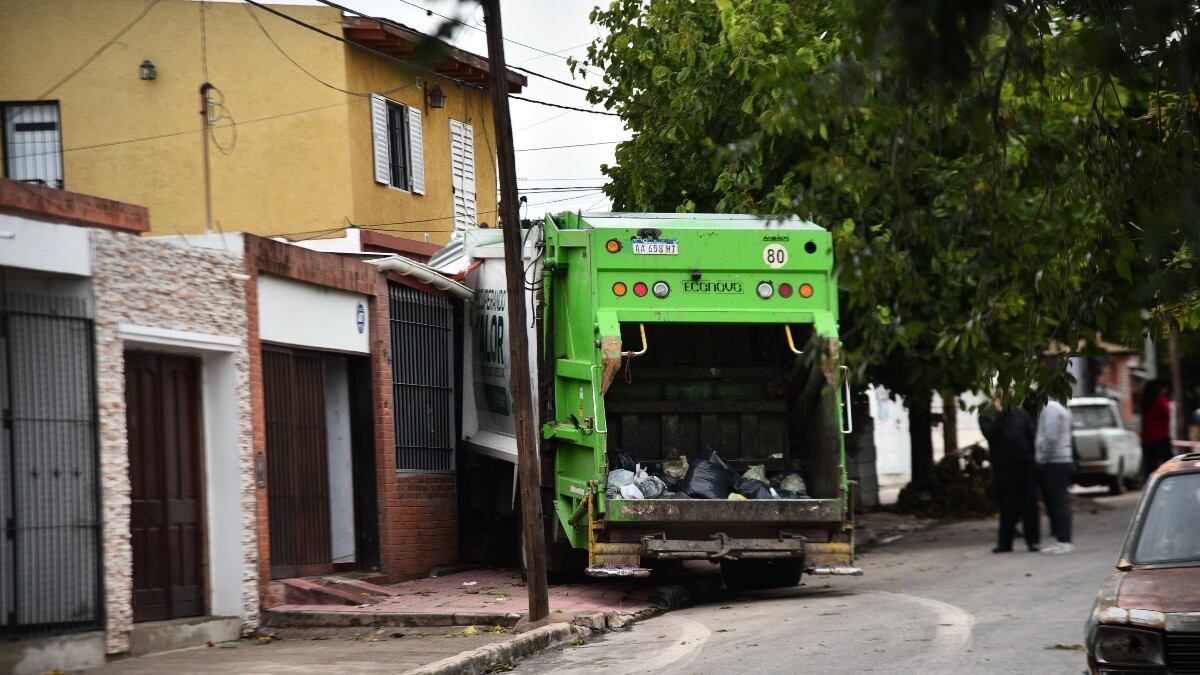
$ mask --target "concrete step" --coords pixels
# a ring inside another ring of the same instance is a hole
[[[282,597],[285,604],[319,605],[353,605],[376,604],[383,596],[347,585],[338,584],[332,585],[321,579],[294,578],[281,580],[272,583],[282,586]]]

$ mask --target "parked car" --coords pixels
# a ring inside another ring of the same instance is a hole
[[[1073,437],[1078,465],[1074,482],[1082,486],[1107,485],[1112,494],[1121,494],[1126,488],[1135,489],[1141,484],[1142,454],[1139,436],[1125,427],[1116,401],[1106,398],[1072,398],[1068,404],[1072,415]]]
[[[1200,674],[1200,496],[1200,452],[1173,457],[1153,474],[1132,520],[1119,561],[1099,593],[1086,627],[1085,645],[1091,674],[1144,673]]]

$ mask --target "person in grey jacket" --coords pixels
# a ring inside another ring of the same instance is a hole
[[[1072,513],[1069,488],[1074,470],[1074,459],[1072,449],[1072,417],[1069,408],[1050,398],[1038,418],[1035,443],[1038,480],[1050,522],[1052,535],[1058,542],[1042,548],[1042,553],[1055,554],[1069,553],[1074,550],[1072,539]]]

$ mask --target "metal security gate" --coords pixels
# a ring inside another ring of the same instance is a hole
[[[0,521],[5,529],[0,537],[0,635],[19,635],[96,629],[102,622],[102,587],[100,571],[97,423],[94,378],[93,326],[85,299],[9,294],[0,286],[0,410],[3,414],[3,427],[0,431]]]
[[[397,471],[449,472],[454,470],[455,435],[453,311],[450,301],[394,282],[389,282],[389,308]]]
[[[300,350],[291,350],[272,346],[262,348],[267,458],[270,559],[272,579],[324,574],[333,572],[327,439],[326,433],[324,364],[321,356]]]

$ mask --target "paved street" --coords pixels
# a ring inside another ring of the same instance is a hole
[[[1076,501],[1076,552],[1061,557],[1020,552],[992,555],[994,523],[985,519],[939,527],[878,548],[862,558],[865,576],[827,581],[810,578],[804,587],[782,591],[719,596],[702,605],[661,616],[589,644],[541,655],[519,664],[520,673],[789,673],[1081,673],[1085,667],[1083,653],[1067,647],[1081,643],[1084,622],[1098,586],[1114,562],[1138,494],[1116,497],[1088,495]]]

